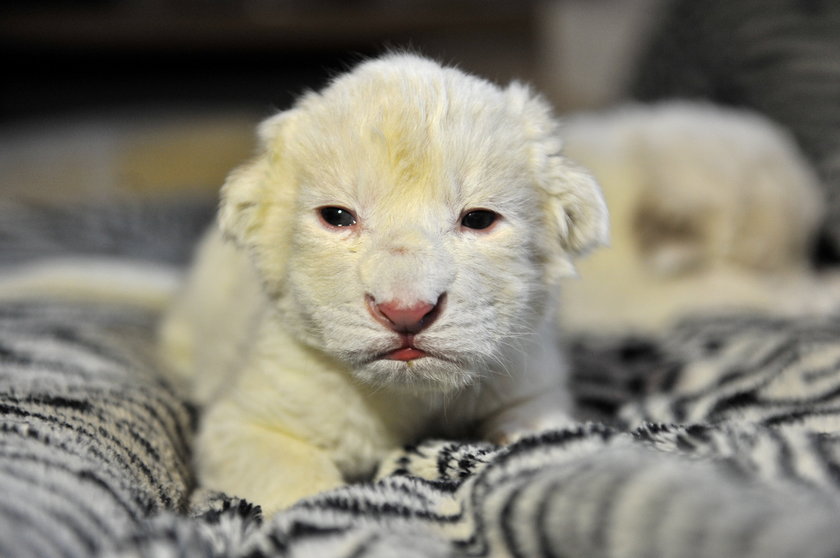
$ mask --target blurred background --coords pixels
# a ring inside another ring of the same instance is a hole
[[[47,201],[54,206],[66,200],[180,196],[212,199],[228,172],[253,152],[255,122],[288,106],[301,92],[322,87],[332,76],[388,49],[411,49],[503,84],[515,78],[532,84],[550,100],[561,115],[616,106],[631,100],[648,101],[680,97],[751,109],[765,115],[791,133],[820,176],[828,213],[817,252],[819,261],[840,262],[840,3],[836,0],[456,0],[21,0],[5,3],[0,11],[0,38],[4,83],[0,90],[0,200]],[[21,212],[19,207],[0,213],[0,219]]]
[[[3,52],[5,85],[0,90],[0,181],[5,196],[63,198],[126,191],[131,193],[216,191],[228,171],[252,152],[254,123],[272,112],[287,107],[303,90],[321,87],[334,74],[387,49],[412,49],[501,83],[517,78],[536,85],[561,112],[608,106],[624,97],[635,64],[667,0],[31,0],[5,3],[0,16],[0,48]]]

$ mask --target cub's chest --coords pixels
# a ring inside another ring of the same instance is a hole
[[[239,378],[235,390],[236,405],[260,426],[304,440],[328,453],[346,477],[359,477],[370,473],[386,454],[435,430],[443,414],[443,405],[440,396],[429,394],[413,394],[363,385],[352,379],[349,371],[343,369],[333,361],[294,341],[281,325],[269,320],[261,329],[261,339],[254,348],[253,360]]]

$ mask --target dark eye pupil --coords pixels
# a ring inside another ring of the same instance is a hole
[[[320,211],[321,216],[326,223],[336,227],[348,227],[356,224],[356,220],[352,213],[347,210],[337,207],[323,207]]]
[[[477,230],[486,229],[494,223],[497,217],[496,213],[488,210],[475,210],[477,211],[472,211],[463,216],[461,223],[464,227]]]

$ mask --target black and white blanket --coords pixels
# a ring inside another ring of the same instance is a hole
[[[515,556],[590,557],[840,557],[840,317],[789,319],[744,315],[688,318],[661,337],[590,337],[567,340],[575,371],[572,386],[580,405],[581,424],[565,430],[546,432],[504,447],[466,440],[423,440],[392,455],[374,480],[308,498],[274,517],[263,517],[257,507],[234,496],[197,491],[190,465],[190,447],[197,411],[175,396],[158,374],[153,352],[156,310],[112,301],[98,304],[41,299],[0,302],[0,552],[1,557],[149,556],[254,557]],[[16,219],[0,219],[4,274],[18,270],[28,255],[45,261],[67,253],[104,252],[89,242],[107,221],[112,257],[137,253],[134,272],[159,274],[161,264],[176,270],[212,208],[185,204],[170,217],[146,226],[142,218],[82,221],[72,219],[73,212],[15,211]],[[98,214],[167,215],[160,209],[138,211],[137,207]],[[157,242],[166,246],[157,262],[149,258]],[[26,229],[25,239],[11,233]],[[65,228],[75,234],[54,234]]]

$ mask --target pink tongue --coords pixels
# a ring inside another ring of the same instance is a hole
[[[423,351],[410,347],[399,349],[388,354],[386,358],[391,360],[406,361],[412,360],[426,356],[426,355]]]

